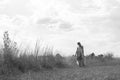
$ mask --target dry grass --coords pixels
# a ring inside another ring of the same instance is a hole
[[[20,76],[8,77],[10,78],[5,80],[120,80],[120,65],[118,66],[106,66],[94,67],[78,68],[72,68],[58,69],[50,70],[46,70],[39,72],[29,72],[24,74],[18,75]],[[4,80],[6,79],[1,79]]]
[[[0,67],[0,74],[4,74],[3,75],[7,74],[11,74],[14,72],[12,71],[17,71],[17,72],[19,71],[24,73],[30,71],[39,71],[44,68],[47,69],[53,69],[55,67],[64,66],[62,60],[61,62],[56,59],[57,58],[54,54],[53,56],[53,49],[49,47],[45,47],[42,49],[41,50],[41,46],[38,41],[37,43],[36,41],[36,44],[34,50],[24,49],[26,50],[20,51],[21,50],[17,47],[17,43],[13,41],[11,41],[11,38],[10,40],[9,35],[7,31],[6,33],[5,31],[3,40],[4,46],[4,47],[0,49],[2,53],[1,52],[0,59],[1,57],[0,64],[1,62]],[[42,55],[39,54],[44,54]]]
[[[32,51],[28,49],[21,51],[20,50],[17,46],[17,43],[14,42],[10,40],[8,33],[9,32],[5,32],[3,41],[4,43],[4,47],[0,49],[1,54],[0,55],[0,80],[120,80],[120,60],[117,59],[105,60],[101,58],[86,59],[86,63],[88,67],[82,68],[78,68],[76,64],[76,59],[74,56],[70,57],[63,57],[59,54],[55,55],[53,55],[53,49],[49,47],[44,48],[44,49],[40,49],[40,47],[39,43],[36,42],[35,49]],[[42,53],[40,52],[43,52],[43,55],[39,55]],[[42,51],[40,50],[44,50]]]

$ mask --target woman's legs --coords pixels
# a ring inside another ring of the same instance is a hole
[[[84,59],[82,59],[81,64],[82,62],[82,66],[85,66]]]
[[[82,58],[80,57],[78,57],[77,60],[79,64],[79,67],[82,67],[83,63],[82,62]]]

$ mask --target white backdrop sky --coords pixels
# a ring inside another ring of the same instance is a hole
[[[22,43],[26,45],[31,45],[38,39],[45,43],[50,43],[48,44],[54,46],[55,49],[57,49],[62,52],[63,55],[71,55],[75,54],[75,52],[77,45],[77,41],[80,41],[84,46],[85,50],[85,54],[91,54],[89,53],[94,52],[97,54],[108,52],[113,52],[115,56],[120,56],[120,35],[119,37],[120,31],[120,1],[118,0],[0,0],[0,41],[2,41],[2,36],[4,31],[8,30],[10,34],[11,38],[20,43]]]

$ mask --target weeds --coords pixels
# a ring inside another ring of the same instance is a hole
[[[40,46],[38,42],[36,42],[35,49],[32,51],[28,49],[27,49],[23,51],[19,51],[21,50],[17,48],[17,43],[13,41],[10,40],[12,39],[10,39],[8,31],[7,31],[3,34],[4,38],[3,37],[4,48],[0,50],[4,51],[3,52],[3,54],[0,54],[1,59],[2,57],[3,55],[3,61],[1,60],[0,69],[1,67],[1,74],[11,74],[16,68],[16,71],[19,71],[25,73],[23,72],[34,71],[39,71],[44,68],[47,69],[53,69],[55,67],[59,67],[64,66],[62,60],[59,59],[59,60],[56,58],[60,58],[53,55],[53,49],[48,47],[44,48],[44,50],[45,51],[40,51],[43,50],[43,49],[40,49]],[[42,53],[40,52],[43,52],[43,55],[39,55]]]
[[[77,66],[76,63],[76,57],[74,56],[66,57],[62,57],[59,53],[55,55],[53,53],[53,48],[49,47],[43,47],[45,48],[41,49],[39,42],[36,42],[35,48],[36,49],[32,50],[27,49],[22,51],[17,47],[17,43],[11,40],[9,36],[9,33],[6,31],[3,35],[3,44],[4,42],[3,48],[0,49],[0,75],[14,74],[25,73],[31,71],[36,71],[34,72],[41,71],[43,69],[53,69],[57,67],[58,68],[63,68],[71,66]],[[92,65],[101,64],[105,65],[107,63],[108,65],[108,60],[106,63],[105,61],[101,62],[104,58],[105,58],[110,61],[110,64],[114,64],[109,60],[113,60],[113,55],[111,54],[109,54],[104,57],[105,56],[101,56],[95,57],[97,56],[92,56],[91,58],[87,58],[86,56],[86,59],[87,65]],[[117,62],[112,61],[115,63]],[[42,54],[44,55],[41,55]]]

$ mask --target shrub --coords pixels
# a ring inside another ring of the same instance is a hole
[[[8,31],[7,30],[4,34],[3,41],[4,45],[3,52],[4,63],[3,64],[7,69],[8,71],[6,72],[12,72],[14,68],[14,64],[16,60],[15,60],[17,56],[18,51],[17,53],[16,43],[11,41],[9,37]]]
[[[66,65],[64,57],[63,57],[58,53],[57,55],[56,53],[55,59],[56,61],[55,66],[59,68],[67,67],[66,66]]]

